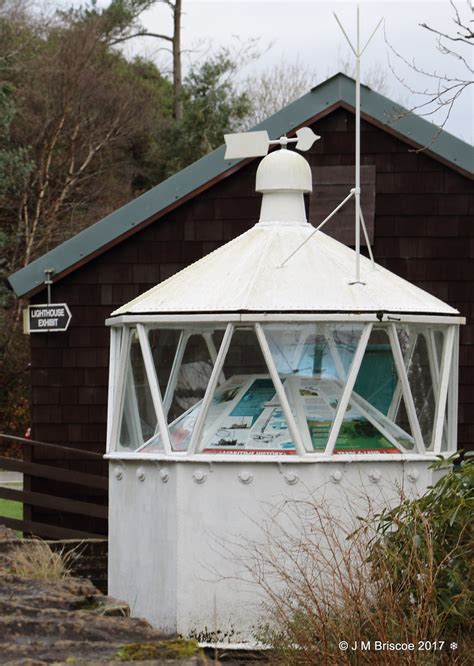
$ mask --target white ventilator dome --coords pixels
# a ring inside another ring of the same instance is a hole
[[[269,154],[261,161],[257,170],[256,179],[256,192],[266,193],[278,191],[285,192],[293,191],[307,193],[312,192],[312,176],[311,169],[306,159],[296,152],[283,149],[277,150]]]

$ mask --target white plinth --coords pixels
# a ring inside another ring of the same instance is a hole
[[[428,469],[431,460],[366,460],[358,462],[299,462],[279,464],[275,462],[217,462],[113,459],[110,464],[109,593],[129,603],[133,616],[145,618],[162,633],[196,637],[202,642],[218,640],[231,643],[253,642],[256,628],[265,618],[261,593],[257,586],[249,586],[246,556],[250,551],[249,541],[262,539],[262,523],[281,507],[286,499],[321,498],[337,518],[359,514],[369,497],[378,509],[397,500],[400,486],[410,495],[421,495],[433,481],[434,472]]]

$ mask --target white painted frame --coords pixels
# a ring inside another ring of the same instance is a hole
[[[401,438],[403,435],[407,435],[414,441],[413,437],[394,422],[389,419],[379,411],[375,416],[372,412],[374,409],[372,405],[357,393],[353,391],[351,399],[357,406],[362,413],[373,426],[395,447],[406,453],[411,453],[411,451],[406,449],[385,427],[388,421],[391,427],[395,429],[399,434]]]
[[[396,319],[397,323],[444,324],[466,324],[466,319],[460,316],[442,315],[433,315],[422,313],[418,315],[387,312],[383,313],[381,320],[376,312],[359,314],[355,313],[305,313],[299,312],[289,313],[268,312],[264,313],[245,313],[167,314],[130,315],[122,315],[107,319],[105,324],[109,326],[132,325],[138,323],[166,325],[175,328],[187,324],[194,327],[198,324],[221,324],[231,322],[249,323],[306,322],[368,322],[386,324]]]
[[[163,403],[165,414],[167,416],[172,403],[181,366],[188,341],[194,335],[202,335],[209,352],[210,358],[214,365],[217,357],[217,351],[211,334],[203,330],[190,329],[188,330],[181,330],[173,362],[165,392]],[[218,380],[220,384],[224,382],[225,378],[222,372]]]
[[[202,331],[200,333],[205,341],[207,346],[212,363],[215,364],[217,359],[217,350],[214,341],[210,332]],[[225,376],[222,370],[221,372],[218,381],[219,384],[223,384],[225,381]]]
[[[391,425],[396,427],[400,431],[407,435],[388,415],[386,416],[380,412],[374,416],[372,412],[374,408],[367,400],[353,390],[351,399],[357,406],[362,414],[385,438],[387,440],[398,449],[402,449],[402,451],[409,453],[401,443],[397,440],[390,433],[384,426],[384,421],[391,421]],[[345,369],[338,349],[333,337],[329,333],[324,335],[327,341],[329,351],[333,359],[336,370],[341,384],[341,388],[343,388],[347,378]],[[367,342],[366,349],[370,341],[370,334]],[[371,334],[375,327],[373,325]]]
[[[294,376],[290,374],[285,381],[284,387],[290,397],[290,409],[293,402],[297,422],[299,426],[299,431],[301,435],[304,447],[306,452],[321,455],[321,453],[314,451],[306,416],[302,402],[299,400],[298,389],[296,388],[293,380]]]
[[[306,451],[298,426],[295,420],[282,383],[276,367],[262,326],[258,322],[255,325],[255,332],[272,380],[290,432],[296,450],[299,455],[305,455]]]
[[[398,381],[397,382],[392,399],[387,415],[390,420],[395,421],[397,415],[400,408],[402,393],[402,387],[400,379],[397,372]],[[417,337],[420,333],[417,333],[410,336],[411,338],[409,342],[408,348],[404,357],[404,363],[406,368],[409,368],[411,363],[416,345]]]
[[[109,369],[108,397],[107,402],[107,418],[106,451],[109,452],[112,450],[112,429],[114,410],[115,396],[117,384],[117,374],[119,366],[121,340],[122,336],[122,328],[112,327],[110,331]]]
[[[171,454],[172,452],[168,427],[163,407],[163,404],[154,362],[149,342],[148,333],[143,324],[137,324],[137,331],[142,354],[147,378],[157,421],[158,429],[163,447],[165,453]]]
[[[432,383],[433,397],[435,405],[435,415],[433,421],[432,435],[430,441],[423,440],[425,452],[433,452],[436,429],[438,406],[440,395],[440,376],[441,374],[438,359],[438,353],[434,336],[436,330],[443,334],[443,348],[449,327],[445,327],[434,329],[431,327],[423,327],[421,330],[414,331],[404,358],[408,377],[408,370],[410,366],[419,335],[423,336],[426,342],[428,358]],[[400,379],[397,384],[389,411],[387,416],[394,421],[399,408],[402,395]],[[449,418],[446,418],[446,411],[443,420],[443,430],[446,434],[447,441],[450,442],[449,425]],[[453,446],[448,444],[448,449],[456,450]],[[458,326],[454,326],[455,329],[458,330]]]
[[[450,381],[455,335],[455,327],[450,325],[445,335],[440,370],[440,376],[438,400],[436,405],[435,422],[433,433],[433,453],[438,454],[441,452],[442,438],[445,419],[449,385]],[[448,450],[450,447],[450,442],[448,437]]]
[[[191,455],[196,452],[196,449],[200,449],[203,443],[200,439],[211,402],[214,395],[228,350],[234,330],[234,325],[230,322],[226,328],[208,384],[193,431],[188,449],[187,454]]]
[[[448,403],[448,425],[447,448],[447,453],[454,453],[457,448],[458,424],[458,403],[459,381],[458,377],[459,373],[459,342],[460,334],[459,327],[454,326],[455,332],[454,337],[452,358],[451,359],[451,372],[449,384]]]
[[[120,346],[120,352],[117,371],[115,377],[116,383],[114,390],[113,408],[112,423],[110,431],[110,450],[116,450],[119,437],[126,387],[125,379],[128,365],[130,346],[130,327],[125,326],[122,331]]]
[[[374,416],[372,412],[373,406],[361,396],[353,390],[351,398],[368,421],[394,446],[404,452],[409,453],[402,444],[392,436],[390,432],[384,427],[384,422],[390,421],[392,427],[395,426],[401,432],[406,433],[391,419],[379,412]],[[326,338],[328,344],[328,348],[333,359],[335,366],[342,388],[346,382],[347,378],[345,370],[337,346],[329,333]],[[366,347],[366,349],[370,340],[370,334]]]
[[[333,455],[337,439],[353,390],[360,368],[368,342],[372,328],[372,324],[370,323],[364,327],[347,376],[346,381],[339,404],[337,408],[336,415],[331,428],[325,450],[324,455],[329,456]]]
[[[393,355],[398,376],[401,386],[401,390],[404,401],[411,430],[412,437],[414,438],[416,450],[420,453],[426,453],[416,411],[403,356],[395,323],[388,326],[388,333]]]
[[[372,405],[360,395],[353,390],[350,398],[357,406],[363,415],[392,445],[406,453],[409,453],[401,443],[396,440],[384,426],[385,421],[391,420],[380,412],[375,416],[371,413],[373,409]],[[336,344],[330,332],[324,332],[324,336],[327,342],[329,351],[331,355],[340,381],[341,389],[343,389],[347,379],[347,375]],[[391,425],[396,427],[401,432],[407,434],[392,421]],[[370,338],[370,334],[366,347],[367,348]]]
[[[259,375],[251,374],[253,375],[248,375],[246,381],[243,382],[241,387],[234,398],[229,404],[227,409],[227,413],[230,413],[239,402],[242,397],[247,391],[258,376]],[[213,431],[216,432],[222,427],[222,423],[226,416],[226,411],[213,423]],[[205,436],[206,432],[206,428],[205,427],[206,423],[204,420],[204,425],[202,431],[201,438]],[[196,448],[199,455],[203,447],[198,444]]]
[[[175,390],[180,369],[187,343],[191,333],[187,331],[181,331],[171,369],[163,400],[163,404],[165,415],[167,416],[172,403],[174,392]]]
[[[328,463],[336,461],[341,463],[348,462],[365,462],[369,461],[378,462],[436,461],[439,457],[430,452],[426,455],[413,453],[383,454],[338,453],[332,456],[326,456],[316,452],[308,453],[303,456],[297,455],[289,455],[276,453],[271,455],[266,454],[242,453],[236,454],[196,453],[191,455],[181,452],[175,452],[170,456],[160,452],[150,453],[130,453],[112,452],[103,457],[108,460],[150,461],[163,462],[198,462],[211,465],[232,462],[243,463],[241,462],[263,463],[273,465],[287,464]],[[441,453],[442,458],[448,455]]]
[[[133,442],[139,442],[143,441],[143,436],[140,417],[140,412],[138,404],[136,386],[131,359],[129,359],[129,366],[126,375],[124,395],[122,424],[124,419],[127,424],[132,443]],[[121,424],[119,420],[119,428],[118,432],[120,435],[121,429]],[[129,348],[131,349],[132,340]],[[127,388],[128,390],[128,400],[127,397]],[[120,444],[119,440],[116,441]]]
[[[430,328],[425,334],[425,337],[428,350],[428,356],[433,387],[433,393],[435,404],[435,415],[436,413],[436,405],[439,397],[440,381],[440,372],[437,348],[436,349],[435,332],[434,328]],[[434,414],[432,428],[432,436],[427,450],[432,450],[433,446],[436,419]],[[447,443],[449,442],[449,435],[448,426],[449,418],[446,418],[443,426],[443,434],[445,435]],[[444,328],[439,330],[443,335],[443,344],[446,333],[446,329]]]

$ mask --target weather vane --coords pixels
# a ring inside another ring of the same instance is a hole
[[[270,145],[280,145],[282,149],[286,148],[288,143],[296,143],[295,147],[299,150],[306,151],[310,149],[315,141],[319,140],[321,137],[315,134],[311,128],[304,127],[296,131],[296,138],[289,138],[283,136],[276,140],[270,140],[269,136],[267,131],[258,131],[242,133],[228,134],[224,135],[226,146],[225,159],[238,159],[261,156],[265,156],[269,149]]]

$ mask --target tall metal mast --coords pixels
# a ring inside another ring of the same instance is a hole
[[[355,186],[353,191],[355,198],[355,247],[356,255],[355,278],[353,284],[361,283],[360,274],[360,237],[361,215],[360,196],[361,192],[360,175],[360,77],[360,67],[361,57],[381,24],[383,19],[379,21],[362,50],[360,48],[360,16],[359,5],[357,5],[356,28],[356,46],[354,47],[335,11],[334,16],[356,59],[355,76]]]
[[[355,281],[360,283],[360,36],[359,5],[357,5],[356,34],[356,85],[355,94],[356,116],[355,153],[355,238],[356,260],[356,268]]]

